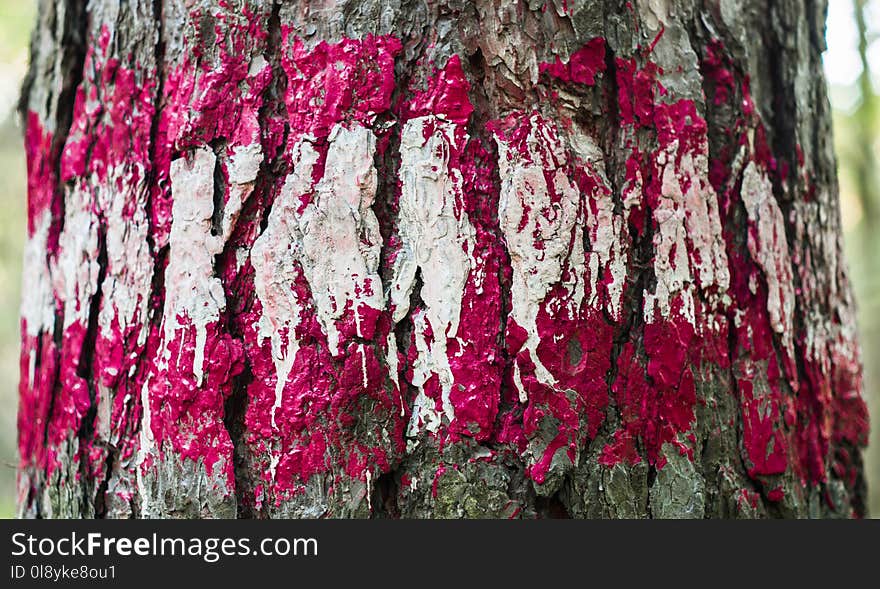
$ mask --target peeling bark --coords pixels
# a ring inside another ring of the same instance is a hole
[[[823,1],[421,1],[354,2],[42,0],[20,111],[25,119],[29,182],[19,422],[19,512],[26,517],[858,517],[866,515],[861,453],[868,434],[852,296],[843,261],[829,110],[821,67],[825,6]]]

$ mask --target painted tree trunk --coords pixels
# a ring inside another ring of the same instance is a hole
[[[860,451],[868,436],[852,301],[843,260],[828,101],[822,71],[824,1],[337,0],[274,3],[262,0],[42,0],[22,102],[29,170],[28,225],[22,318],[19,509],[27,517],[863,517],[865,492]]]

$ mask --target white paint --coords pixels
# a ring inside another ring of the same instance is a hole
[[[24,322],[25,335],[36,339],[42,333],[52,333],[55,321],[53,293],[47,261],[48,236],[52,218],[50,210],[43,212],[35,222],[34,232],[26,241],[24,247],[22,278],[22,295],[20,305],[20,315]],[[36,346],[32,346],[29,352],[27,381],[29,386],[33,388],[36,368]]]
[[[689,179],[689,185],[683,196],[683,203],[686,213],[685,219],[688,237],[693,251],[690,260],[695,273],[699,279],[702,292],[714,295],[726,292],[730,285],[730,272],[722,230],[717,194],[708,179],[708,145],[704,143],[699,151],[682,153],[678,174],[682,180]]]
[[[229,182],[227,199],[225,203],[221,224],[222,237],[224,242],[228,241],[243,206],[253,190],[253,184],[256,179],[263,157],[261,146],[258,142],[244,146],[237,145],[233,147],[233,152],[226,165],[226,170]]]
[[[400,391],[399,366],[399,362],[397,346],[394,331],[390,331],[387,337],[386,344],[387,349],[386,358],[389,374],[399,393]],[[406,405],[402,393],[400,396],[400,416],[405,416]]]
[[[772,184],[766,174],[759,169],[753,160],[747,165],[743,174],[741,194],[750,222],[755,228],[754,234],[750,231],[748,239],[748,249],[755,262],[762,270],[768,286],[767,308],[773,330],[782,335],[783,341],[790,353],[793,353],[793,332],[794,294],[793,277],[783,215],[773,194]]]
[[[44,211],[35,222],[35,228],[33,233],[26,241],[24,248],[22,291],[20,314],[25,323],[26,334],[31,337],[37,337],[43,332],[50,332],[53,328],[55,319],[52,287],[46,261],[47,257],[48,239],[52,216],[50,211]]]
[[[526,153],[520,153],[518,148],[497,137],[501,186],[499,208],[499,221],[510,256],[513,273],[511,318],[529,334],[523,347],[530,352],[538,380],[551,385],[555,380],[537,356],[538,339],[536,320],[540,304],[544,301],[551,287],[562,280],[563,270],[568,266],[570,276],[563,284],[569,295],[566,303],[572,315],[576,314],[584,297],[584,275],[583,225],[579,191],[568,179],[562,166],[567,157],[553,123],[546,123],[535,114],[529,119],[530,132],[525,142]],[[514,374],[521,401],[525,402],[527,398],[517,367]],[[551,195],[554,191],[559,197],[558,202],[552,202]]]
[[[145,207],[147,185],[143,182],[134,182],[134,178],[145,178],[142,165],[137,163],[134,172],[127,172],[125,166],[113,167],[108,172],[109,180],[96,188],[96,197],[106,217],[106,237],[107,265],[105,278],[102,287],[102,303],[98,319],[102,335],[109,339],[114,338],[114,318],[119,332],[125,332],[129,327],[138,326],[138,345],[145,344],[148,331],[148,314],[154,263],[148,244],[149,224]],[[115,189],[118,180],[127,189],[122,195]]]
[[[441,412],[437,411],[435,401],[426,395],[424,385],[430,376],[433,367],[432,356],[438,355],[432,349],[433,338],[426,337],[427,323],[426,313],[420,309],[412,313],[414,340],[417,353],[412,368],[414,374],[411,384],[417,387],[417,395],[413,402],[412,416],[407,431],[407,435],[413,437],[421,430],[432,432],[437,432],[441,424]],[[443,361],[448,366],[448,362],[444,352]],[[444,406],[443,413],[449,416]]]
[[[367,360],[366,349],[363,345],[359,345],[357,349],[360,353],[361,358],[362,378],[362,385],[365,390],[368,388],[369,382],[367,366]]]
[[[654,270],[656,278],[655,292],[645,294],[644,317],[646,322],[651,323],[656,319],[657,311],[662,318],[671,318],[673,303],[676,297],[680,297],[681,305],[680,313],[689,323],[694,324],[694,295],[686,241],[685,212],[683,205],[683,196],[674,163],[679,142],[675,141],[664,151],[658,152],[657,163],[662,169],[662,184],[659,202],[653,211],[655,230],[653,242],[654,246]]]
[[[856,319],[846,266],[840,263],[843,247],[839,223],[835,218],[829,218],[827,211],[832,210],[833,196],[827,188],[820,188],[809,202],[799,201],[794,203],[790,215],[791,228],[793,232],[791,256],[793,267],[799,274],[800,291],[797,295],[803,318],[805,355],[823,366],[828,360],[828,354],[832,352],[839,354],[841,358],[857,358],[861,355],[858,346],[853,344],[857,339]],[[834,310],[837,320],[829,320],[824,310],[830,304]]]
[[[273,425],[299,345],[295,332],[304,303],[296,298],[294,287],[298,263],[309,285],[315,309],[327,336],[330,353],[338,355],[339,336],[336,321],[351,313],[359,327],[358,308],[363,305],[377,309],[384,309],[384,292],[378,269],[382,241],[376,217],[371,208],[375,197],[376,173],[373,165],[375,138],[370,130],[358,124],[348,128],[338,124],[330,134],[324,176],[315,184],[312,175],[319,156],[310,137],[302,137],[292,149],[293,170],[287,177],[269,215],[267,226],[252,248],[251,261],[255,271],[255,291],[263,310],[258,327],[260,338],[270,338],[276,371],[275,399],[271,415]],[[303,207],[305,195],[312,199]]]
[[[222,237],[211,235],[212,227],[215,155],[210,149],[202,147],[193,151],[191,156],[172,161],[170,173],[173,200],[169,260],[165,275],[166,294],[163,315],[164,339],[164,361],[171,361],[168,345],[175,337],[177,331],[192,325],[196,332],[195,355],[192,370],[199,386],[203,378],[204,349],[207,325],[219,321],[220,313],[225,307],[225,296],[221,281],[214,276],[214,257],[222,251],[224,244]]]
[[[91,192],[78,182],[73,188],[66,191],[65,200],[64,226],[59,238],[59,253],[52,267],[52,279],[55,294],[63,303],[64,319],[63,327],[65,330],[73,324],[78,324],[85,328],[88,324],[89,312],[93,296],[97,290],[100,267],[98,260],[98,220]]]
[[[338,123],[331,131],[324,175],[315,187],[311,201],[297,218],[301,240],[300,261],[310,286],[318,317],[326,332],[331,353],[338,356],[339,336],[336,321],[350,313],[359,322],[361,304],[374,309],[384,309],[383,287],[378,272],[382,240],[377,219],[371,208],[375,197],[377,175],[374,167],[375,137],[368,128],[355,124],[348,128]],[[358,336],[362,335],[357,324]]]
[[[390,295],[394,322],[402,320],[407,314],[417,271],[421,271],[422,284],[420,294],[425,306],[422,318],[426,325],[416,329],[414,333],[419,354],[414,363],[412,384],[420,389],[410,424],[410,433],[414,434],[421,422],[434,428],[440,424],[440,415],[426,415],[435,412],[433,401],[424,396],[423,386],[433,375],[437,375],[441,384],[442,409],[448,420],[454,419],[454,409],[448,397],[454,381],[447,354],[447,339],[456,337],[458,328],[463,294],[470,273],[475,264],[472,258],[474,246],[475,230],[464,209],[461,170],[450,166],[450,153],[463,150],[467,137],[460,125],[441,120],[432,115],[410,119],[403,127],[400,150],[400,173],[401,190],[398,224],[402,245],[395,262]],[[428,325],[434,335],[428,342],[425,333]]]
[[[708,180],[708,164],[707,149],[679,152],[679,142],[675,140],[656,156],[662,174],[661,197],[653,212],[655,226],[654,241],[654,270],[656,278],[655,292],[646,294],[644,313],[645,321],[650,323],[659,317],[671,319],[674,300],[680,300],[679,314],[692,325],[696,325],[695,310],[698,277],[701,291],[711,303],[723,303],[730,278],[718,207],[718,197]]]
[[[248,77],[253,78],[260,74],[268,65],[268,63],[265,59],[262,54],[258,54],[254,57],[253,57],[249,65]]]
[[[138,490],[138,496],[143,503],[151,496],[148,483],[145,477],[145,466],[149,457],[156,456],[157,452],[156,444],[151,425],[151,409],[149,387],[149,382],[145,381],[141,389],[140,395],[142,411],[141,422],[139,430],[139,440],[136,463],[138,467],[136,470],[136,478]]]
[[[270,480],[275,481],[275,475],[277,470],[277,466],[280,460],[280,453],[272,452],[270,456],[269,473],[270,471]]]
[[[627,272],[627,257],[624,246],[627,236],[625,232],[626,224],[623,216],[614,214],[614,202],[604,168],[604,154],[593,137],[583,132],[576,125],[568,135],[572,153],[583,166],[585,171],[596,183],[596,187],[591,194],[582,195],[589,201],[586,208],[586,230],[589,237],[590,250],[585,252],[589,274],[590,293],[587,303],[590,307],[599,308],[599,285],[607,268],[610,273],[611,279],[607,286],[609,298],[607,311],[614,318],[619,320],[622,308],[622,298]]]
[[[371,496],[372,494],[372,472],[368,467],[365,471],[365,476],[366,498],[367,502],[369,511],[372,512]]]
[[[250,254],[251,263],[254,269],[255,292],[262,308],[258,328],[261,339],[270,338],[273,359],[276,370],[275,401],[271,411],[272,426],[275,426],[275,411],[281,406],[283,391],[295,360],[299,345],[295,332],[300,320],[301,306],[294,291],[295,278],[299,270],[295,266],[301,256],[297,209],[301,204],[299,196],[309,192],[312,184],[312,172],[319,155],[308,141],[300,140],[292,149],[293,172],[289,174],[269,214],[266,228],[255,242]],[[286,347],[282,336],[286,333]]]

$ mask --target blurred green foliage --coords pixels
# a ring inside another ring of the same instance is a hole
[[[35,2],[31,0],[0,0],[0,62],[7,62],[15,59],[28,44],[31,29],[33,25],[35,12]]]
[[[31,0],[0,0],[0,517],[8,518],[14,515],[16,450],[16,417],[19,364],[19,328],[20,284],[22,265],[22,250],[25,236],[26,216],[26,179],[22,132],[14,112],[20,82],[26,66],[29,35],[35,19],[35,2]]]
[[[880,202],[878,138],[880,134],[878,126],[878,97],[876,92],[879,45],[877,41],[880,2],[873,0],[851,0],[832,3],[831,10],[838,11],[833,17],[847,21],[855,35],[848,37],[841,33],[829,32],[829,49],[834,50],[825,55],[827,69],[852,70],[856,75],[831,85],[835,148],[838,160],[841,209],[844,230],[846,255],[858,306],[858,323],[863,354],[865,395],[873,421],[880,419]],[[864,457],[869,491],[869,513],[880,518],[880,427],[871,427],[869,447]],[[834,47],[837,41],[842,47]]]
[[[19,364],[18,360],[20,279],[22,266],[22,248],[25,235],[25,199],[24,158],[20,144],[20,130],[8,120],[0,124],[0,187],[0,517],[9,517],[13,513],[16,455],[16,413]]]

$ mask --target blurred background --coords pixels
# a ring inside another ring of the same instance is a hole
[[[838,157],[841,205],[847,257],[859,307],[858,313],[865,371],[865,392],[873,422],[870,445],[865,460],[870,491],[869,508],[873,517],[880,517],[880,172],[877,168],[880,150],[880,0],[834,0],[829,3],[827,30],[828,47],[824,59],[834,114],[835,145]],[[23,240],[25,236],[26,179],[22,132],[15,111],[21,81],[26,71],[29,34],[35,18],[35,0],[0,0],[0,518],[14,516],[16,449],[16,416],[17,406],[20,285]]]
[[[35,0],[0,0],[0,517],[12,517],[15,512],[15,469],[17,462],[16,425],[19,361],[18,362],[20,289],[23,248],[26,229],[26,177],[22,130],[15,113],[21,83],[27,67],[29,35],[35,20]]]

